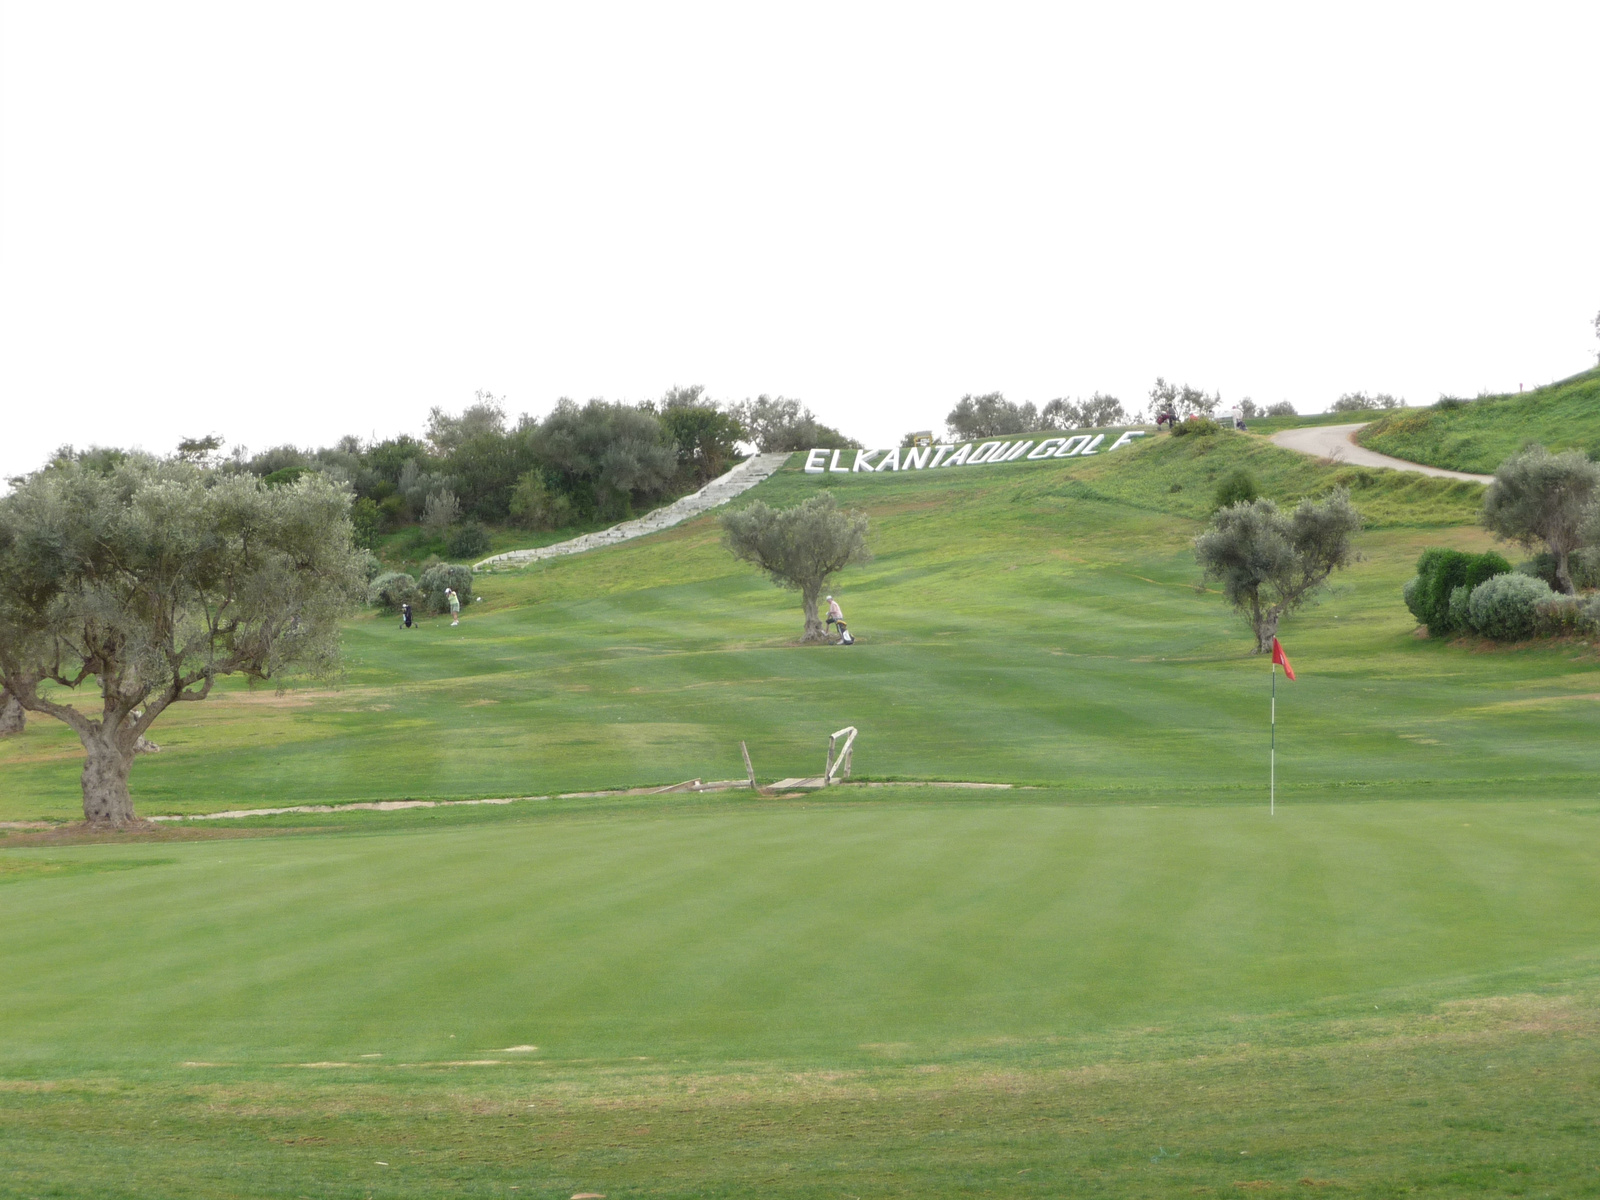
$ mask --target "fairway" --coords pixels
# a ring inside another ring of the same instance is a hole
[[[854,761],[857,777],[1042,783],[1096,797],[1237,800],[1265,785],[1266,664],[1250,654],[1249,634],[1214,593],[1199,592],[1190,541],[1203,525],[1216,479],[1242,464],[1284,502],[1346,482],[1372,528],[1360,538],[1364,560],[1339,576],[1324,602],[1281,628],[1302,680],[1282,696],[1281,781],[1287,795],[1511,795],[1533,785],[1587,796],[1600,756],[1592,731],[1600,676],[1588,646],[1483,652],[1416,639],[1399,591],[1425,545],[1490,546],[1488,535],[1473,527],[1478,486],[1319,464],[1256,438],[1155,439],[1098,461],[1022,464],[902,477],[841,476],[829,486],[872,518],[873,564],[843,573],[837,585],[859,644],[851,649],[799,647],[800,605],[721,549],[714,517],[618,547],[483,578],[460,628],[435,619],[408,633],[372,614],[350,625],[343,687],[248,688],[226,681],[209,701],[170,712],[152,731],[164,753],[137,761],[131,789],[143,814],[363,800],[516,796],[742,777],[741,739],[764,780],[819,772],[827,734],[849,723],[863,730]],[[25,737],[0,741],[0,820],[69,819],[80,811],[78,739],[61,723],[35,717]],[[791,467],[747,494],[783,505],[816,492],[820,481]]]
[[[429,829],[381,815],[307,836],[7,851],[0,861],[5,910],[0,1154],[35,1171],[0,1185],[0,1194],[26,1195],[71,1153],[74,1184],[54,1195],[281,1195],[320,1194],[431,1195],[446,1184],[554,1195],[569,1183],[613,1194],[746,1194],[823,1195],[827,1178],[873,1183],[886,1194],[961,1194],[1006,1182],[1031,1194],[1115,1194],[1121,1171],[1136,1168],[1142,1194],[1232,1183],[1245,1150],[1253,1180],[1337,1177],[1348,1189],[1493,1159],[1491,1138],[1462,1158],[1450,1121],[1482,1118],[1482,1097],[1453,1075],[1465,1063],[1498,1086],[1559,1088],[1517,1103],[1517,1172],[1503,1180],[1596,1182],[1573,1165],[1600,1112],[1584,1080],[1600,1067],[1593,1041],[1600,804],[1316,804],[1269,819],[1259,807],[1081,806],[1056,795],[920,797],[888,788],[873,800],[489,811]],[[1238,1112],[1172,1110],[1168,1091],[1242,1088]],[[815,1137],[803,1152],[763,1124],[786,1107]],[[595,1122],[631,1121],[627,1155],[588,1140]],[[1397,1071],[1422,1046],[1448,1046],[1452,1070]],[[138,1185],[123,1184],[126,1153],[143,1153]],[[1321,1088],[1339,1103],[1304,1105]]]

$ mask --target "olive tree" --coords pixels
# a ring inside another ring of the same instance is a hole
[[[1292,513],[1284,513],[1271,500],[1242,501],[1216,511],[1209,528],[1195,539],[1195,553],[1207,579],[1220,581],[1226,601],[1248,618],[1256,637],[1256,654],[1269,651],[1281,617],[1305,604],[1327,582],[1333,571],[1348,565],[1354,559],[1353,537],[1363,522],[1342,488],[1321,503],[1303,500]]]
[[[1511,456],[1498,467],[1484,497],[1483,524],[1504,539],[1530,547],[1542,542],[1554,559],[1557,585],[1566,595],[1576,593],[1570,569],[1570,555],[1585,545],[1585,527],[1591,508],[1600,495],[1600,467],[1577,449],[1554,455],[1540,445],[1532,445]]]
[[[132,456],[108,470],[62,459],[20,481],[0,507],[0,684],[24,709],[58,718],[78,733],[86,754],[82,777],[84,816],[90,824],[120,827],[137,822],[127,783],[135,750],[144,733],[172,704],[204,700],[220,675],[266,680],[296,665],[312,674],[330,672],[337,665],[339,624],[363,589],[363,554],[352,545],[349,492],[317,473],[275,489],[248,475],[223,475],[190,463]],[[73,703],[67,693],[86,684],[99,693],[94,701]]]
[[[968,394],[963,396],[945,418],[948,432],[953,439],[960,441],[1009,435],[1034,431],[1040,428],[1038,411],[1030,401],[1019,404],[1007,401],[1000,392],[979,395]]]
[[[824,642],[826,631],[818,613],[818,601],[832,576],[847,566],[872,560],[866,544],[867,518],[864,513],[840,511],[831,493],[825,490],[794,507],[778,510],[760,501],[723,515],[724,544],[736,558],[752,563],[768,574],[775,586],[801,591],[805,619],[803,642]]]

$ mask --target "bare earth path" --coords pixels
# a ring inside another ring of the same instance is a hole
[[[1492,475],[1474,474],[1431,467],[1387,456],[1358,445],[1353,439],[1353,434],[1367,423],[1360,423],[1304,427],[1285,430],[1271,436],[1270,440],[1279,446],[1323,458],[1336,458],[1351,464],[1415,472],[1431,476],[1488,483],[1494,479]]]
[[[474,571],[495,567],[516,566],[613,544],[668,528],[724,503],[754,486],[778,470],[791,457],[788,452],[757,454],[707,484],[700,490],[639,518],[621,523],[605,530],[539,548],[511,551],[491,556],[472,565]]]

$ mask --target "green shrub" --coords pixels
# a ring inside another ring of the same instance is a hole
[[[1493,552],[1477,555],[1444,548],[1429,548],[1419,557],[1416,577],[1406,588],[1404,593],[1407,606],[1420,623],[1426,626],[1431,636],[1445,636],[1464,627],[1452,617],[1451,604],[1452,594],[1457,587],[1466,586],[1470,591],[1483,582],[1495,576],[1512,572],[1511,564],[1502,556]]]
[[[424,570],[418,585],[425,609],[439,614],[448,610],[448,602],[444,594],[447,587],[453,589],[461,599],[463,605],[470,602],[473,592],[473,574],[470,567],[462,565],[439,563]]]
[[[364,580],[369,586],[384,570],[381,560],[369,549],[363,549],[360,553],[360,561]]]
[[[1579,619],[1580,632],[1600,634],[1600,593],[1578,599]]]
[[[404,603],[416,604],[420,598],[416,580],[406,572],[388,572],[374,578],[368,588],[368,603],[389,612],[397,612]]]
[[[1500,640],[1517,640],[1531,636],[1536,632],[1554,594],[1543,580],[1515,573],[1498,574],[1472,589],[1469,605],[1469,615],[1472,628],[1484,636]]]
[[[452,557],[468,559],[478,558],[489,552],[490,542],[487,530],[478,522],[468,520],[452,530],[447,540],[447,551]]]
[[[549,487],[541,472],[532,470],[520,477],[510,499],[509,509],[513,522],[522,528],[532,530],[547,530],[559,528],[571,521],[573,505],[568,496]]]
[[[1192,416],[1182,421],[1176,422],[1171,426],[1171,432],[1173,436],[1184,436],[1188,435],[1203,436],[1212,436],[1221,431],[1221,425],[1210,417]]]
[[[370,550],[374,546],[382,524],[382,515],[377,504],[372,499],[362,498],[354,503],[351,510],[351,519],[355,544]]]
[[[1408,609],[1419,624],[1425,624],[1425,614],[1419,603],[1421,579],[1419,574],[1410,578],[1403,586],[1403,599]]]
[[[1464,583],[1451,590],[1448,603],[1448,620],[1452,629],[1459,630],[1470,628],[1470,597],[1472,589]]]
[[[1536,609],[1535,631],[1538,635],[1552,637],[1573,635],[1585,630],[1587,622],[1580,598],[1553,591],[1548,599],[1540,601]]]
[[[1259,493],[1253,477],[1242,467],[1228,474],[1219,484],[1214,494],[1214,510],[1225,508],[1240,502],[1250,502],[1256,500]]]

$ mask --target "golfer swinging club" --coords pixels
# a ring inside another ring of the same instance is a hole
[[[452,589],[446,587],[445,594],[452,619],[451,626],[459,625],[460,607],[459,595]]]

